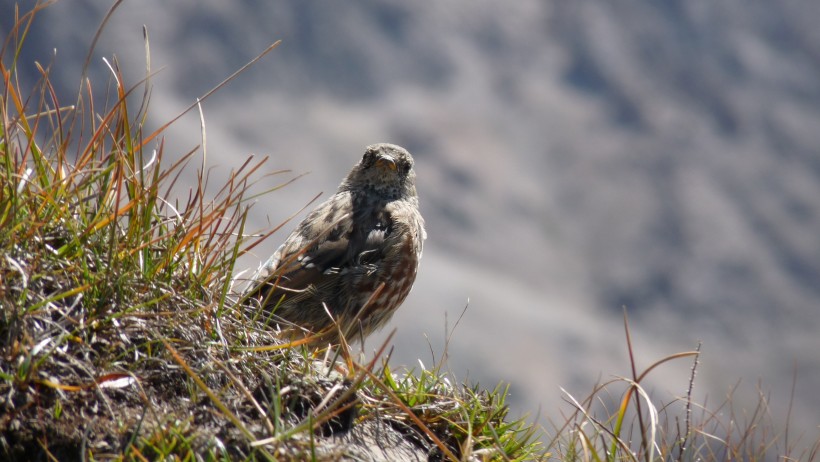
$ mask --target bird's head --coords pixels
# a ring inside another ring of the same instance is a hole
[[[397,145],[385,143],[379,143],[367,147],[362,158],[353,168],[340,186],[339,190],[370,190],[387,198],[395,199],[416,197],[415,180],[415,173],[413,169],[413,158],[408,151]]]

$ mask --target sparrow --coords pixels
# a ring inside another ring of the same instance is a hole
[[[258,302],[257,308],[262,310],[280,325],[293,325],[316,334],[324,343],[339,344],[342,339],[364,338],[386,324],[408,295],[415,280],[426,234],[415,185],[414,161],[408,150],[393,144],[382,143],[367,146],[363,155],[346,176],[333,196],[315,208],[296,228],[253,277],[249,297]]]

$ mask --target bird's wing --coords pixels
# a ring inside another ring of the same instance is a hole
[[[412,250],[419,259],[422,253],[423,243],[427,236],[424,226],[424,220],[418,210],[417,205],[405,202],[401,202],[389,207],[388,211],[394,227],[399,228],[393,234],[401,238],[410,237],[413,245]],[[393,244],[398,246],[398,243]]]
[[[297,227],[263,267],[260,275],[262,280],[277,286],[276,292],[295,294],[328,279],[328,273],[342,266],[351,259],[349,241],[353,225],[353,220],[351,215],[352,203],[350,195],[339,193],[319,206]],[[289,299],[296,301],[293,295],[289,295]]]

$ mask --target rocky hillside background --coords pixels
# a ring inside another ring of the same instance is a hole
[[[403,145],[416,155],[420,194],[429,234],[417,287],[390,326],[398,328],[394,363],[412,365],[444,351],[445,325],[452,327],[465,305],[470,304],[449,345],[450,366],[458,376],[490,385],[500,380],[511,381],[515,410],[557,417],[563,388],[584,396],[595,381],[627,370],[621,313],[627,307],[640,364],[705,342],[695,393],[719,401],[742,378],[735,402],[757,403],[756,381],[772,392],[773,414],[785,417],[793,372],[797,369],[795,420],[805,430],[816,428],[820,396],[820,197],[820,4],[805,1],[569,2],[520,1],[509,4],[479,0],[420,5],[397,1],[368,1],[351,4],[301,1],[171,2],[125,1],[112,17],[90,61],[89,76],[97,81],[111,76],[102,58],[115,56],[135,84],[146,72],[141,25],[148,26],[153,71],[152,124],[164,123],[275,40],[283,39],[282,46],[205,103],[208,162],[219,179],[252,154],[272,156],[271,166],[293,171],[269,178],[267,188],[303,172],[312,172],[256,206],[252,230],[282,222],[321,191],[329,195],[368,143],[387,140]],[[22,53],[33,83],[39,75],[31,62],[52,63],[52,81],[75,83],[108,2],[65,0],[41,13]],[[166,152],[183,154],[201,142],[199,120],[195,115],[172,127]],[[684,394],[690,364],[676,363],[655,377],[655,386]],[[284,229],[257,255],[244,259],[252,269],[288,234]],[[4,37],[12,20],[14,3],[1,0],[0,26]],[[64,101],[78,89],[68,86],[56,89]]]

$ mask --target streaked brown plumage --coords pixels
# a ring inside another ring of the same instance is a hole
[[[342,182],[334,196],[320,205],[303,220],[254,277],[250,294],[267,313],[273,312],[274,319],[291,323],[315,333],[323,331],[322,342],[339,343],[339,331],[348,340],[360,336],[364,338],[385,324],[409,293],[415,279],[423,241],[426,237],[423,219],[419,212],[412,155],[397,145],[382,143],[367,147],[364,155]]]

